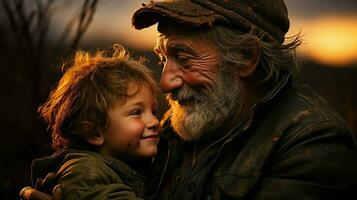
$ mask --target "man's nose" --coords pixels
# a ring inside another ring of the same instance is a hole
[[[184,81],[182,77],[182,73],[180,70],[179,66],[173,61],[167,61],[163,69],[161,76],[160,82],[160,86],[161,88],[164,93],[169,93],[174,89],[182,87]]]

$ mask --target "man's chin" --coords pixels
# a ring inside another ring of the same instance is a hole
[[[190,116],[183,115],[179,115],[183,113],[181,113],[177,115],[174,114],[171,119],[172,126],[174,130],[180,137],[182,139],[185,141],[194,141],[198,139],[199,139],[202,134],[202,131],[198,131],[201,129],[197,127],[197,123],[199,122],[191,121],[191,122],[187,119],[190,119]],[[185,111],[181,111],[181,112],[186,113]],[[193,124],[196,124],[196,126],[193,126]]]

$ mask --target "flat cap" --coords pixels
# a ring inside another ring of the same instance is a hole
[[[133,14],[132,21],[133,26],[137,29],[141,29],[146,28],[156,23],[158,23],[161,18],[166,18],[194,27],[207,26],[212,27],[217,23],[225,23],[238,29],[244,31],[249,31],[253,25],[270,39],[274,39],[280,43],[283,43],[285,35],[289,28],[289,22],[287,9],[283,0],[166,0],[158,2],[152,1],[148,4],[145,4]]]

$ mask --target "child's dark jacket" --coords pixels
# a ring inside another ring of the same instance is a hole
[[[45,177],[48,172],[56,172],[58,179],[58,183],[63,185],[62,196],[62,200],[81,199],[111,199],[115,200],[122,199],[141,199],[144,195],[144,181],[142,176],[131,168],[125,163],[117,159],[86,150],[68,149],[57,152],[51,156],[34,160],[32,164],[32,180],[35,180],[40,177]]]

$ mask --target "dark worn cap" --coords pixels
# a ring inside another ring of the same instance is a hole
[[[167,18],[193,27],[207,26],[211,27],[217,23],[225,23],[243,31],[249,31],[253,25],[259,30],[266,33],[267,37],[277,40],[281,43],[284,41],[284,37],[289,28],[289,22],[287,10],[283,0],[167,0],[158,2],[151,1],[149,4],[143,4],[143,7],[137,10],[132,17],[132,24],[137,29],[141,29],[146,28],[158,22],[163,18]]]

